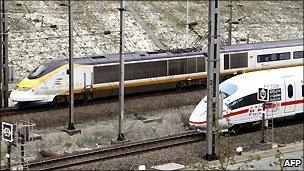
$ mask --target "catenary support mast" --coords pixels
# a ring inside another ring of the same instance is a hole
[[[9,94],[9,89],[8,85],[9,81],[8,72],[9,74],[8,67],[8,30],[6,16],[7,18],[6,6],[6,2],[5,0],[1,0],[0,4],[1,8],[0,25],[1,29],[0,31],[1,37],[0,41],[1,45],[0,60],[1,60],[0,65],[1,76],[0,77],[0,107],[7,107],[9,106],[8,102]],[[3,106],[3,102],[4,100],[4,104]]]
[[[73,23],[72,18],[73,20],[72,13],[72,5],[71,0],[68,0],[68,4],[69,22],[69,120],[70,118],[69,123],[67,130],[75,130],[74,121],[74,77],[73,52]]]
[[[186,0],[186,29],[185,44],[185,48],[188,48],[189,40],[189,0]]]
[[[228,5],[229,16],[228,21],[228,39],[227,44],[230,45],[231,45],[232,41],[232,9],[233,5],[232,4],[232,0],[229,0]]]
[[[3,39],[3,16],[2,18],[3,14],[2,15],[3,11],[3,7],[2,2],[4,0],[1,0],[0,3],[0,11],[1,9],[0,18],[0,108],[4,107],[3,106],[3,42],[4,44]]]
[[[219,54],[220,42],[220,37],[219,33],[220,23],[219,19],[220,17],[220,7],[219,0],[209,0],[209,28],[208,51],[208,65],[207,76],[208,74],[207,83],[207,147],[206,160],[212,160],[217,157],[216,146],[215,140],[216,140],[216,131],[218,124],[217,125],[219,114],[219,82],[220,60]]]
[[[123,141],[125,140],[123,127],[124,117],[124,69],[124,59],[123,55],[124,39],[124,9],[125,11],[124,4],[124,0],[120,0],[120,9],[119,7],[120,13],[120,49],[119,53],[120,61],[120,70],[119,89],[119,125],[118,136],[117,140],[119,141]]]

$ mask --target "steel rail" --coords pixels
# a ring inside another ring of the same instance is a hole
[[[111,147],[96,149],[84,152],[81,152],[55,158],[50,158],[43,160],[39,161],[35,161],[29,162],[28,167],[31,170],[48,170],[68,168],[73,166],[77,166],[83,164],[114,158],[146,152],[185,144],[190,143],[194,143],[200,141],[205,141],[206,135],[202,132],[192,131],[171,135],[154,139],[151,139],[138,142],[131,142],[122,144],[118,144]],[[287,120],[283,122],[279,122],[274,129],[281,127],[292,125],[299,125],[303,126],[304,122],[303,118],[301,119]],[[252,129],[243,130],[231,136],[237,136],[242,134],[253,133],[260,131],[261,130],[256,127]]]
[[[77,154],[60,157],[61,158],[47,159],[42,161],[34,162],[29,163],[28,168],[31,170],[47,170],[60,169],[91,162],[118,157],[139,153],[175,146],[199,141],[204,140],[206,134],[195,131],[192,131],[184,133],[154,139],[131,143],[127,143],[122,145],[117,145],[112,147],[94,150]]]
[[[35,113],[49,111],[53,110],[66,109],[68,108],[68,104],[59,104],[55,106],[51,104],[38,104],[40,105],[35,105],[23,107],[18,107],[0,108],[0,116],[3,117],[8,117],[12,115],[22,115],[30,113]],[[180,90],[168,89],[159,91],[159,90],[148,92],[142,92],[131,94],[126,95],[128,98],[126,100],[139,98],[146,97],[151,97],[167,95],[173,94],[177,94],[191,92],[198,91],[202,90],[202,86],[197,86],[195,87],[190,87],[186,89]],[[75,107],[78,107],[90,105],[94,105],[102,103],[109,103],[118,101],[116,96],[112,96],[110,97],[102,97],[96,98],[91,100],[86,103],[76,102]],[[155,93],[155,92],[159,92],[160,93]]]

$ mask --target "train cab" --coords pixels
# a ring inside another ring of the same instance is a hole
[[[62,68],[62,63],[58,62],[62,60],[51,60],[43,63],[36,68],[25,78],[20,82],[17,84],[17,88],[11,92],[10,97],[13,102],[48,102],[51,97],[50,98],[50,93],[48,89],[48,85],[52,82],[50,78],[54,76],[53,71],[58,70],[61,66]]]
[[[247,73],[235,76],[222,82],[219,87],[220,93],[223,99],[221,116],[224,116],[219,119],[219,124],[223,132],[234,125],[249,123],[254,123],[261,120],[262,113],[266,114],[266,119],[270,119],[287,117],[303,114],[303,105],[304,101],[303,93],[304,89],[303,80],[303,66],[296,67],[284,68]],[[204,97],[195,108],[189,119],[189,123],[191,127],[194,127],[199,129],[206,130],[207,122],[206,123],[207,113],[207,97]],[[266,103],[262,101],[258,100],[258,88],[264,88],[269,90],[269,97],[275,98]]]
[[[203,130],[206,130],[207,122],[207,96],[205,96],[199,103],[195,108],[191,115],[189,119],[189,123],[191,127],[197,127]],[[226,115],[230,109],[229,110],[229,105],[227,102],[228,102],[233,98],[229,98],[236,92],[237,92],[238,88],[235,84],[228,82],[223,82],[219,87],[220,95],[222,100],[226,102],[220,106],[222,106],[221,110],[223,111],[223,115]],[[219,121],[222,127],[225,128],[229,126],[227,121],[224,119],[219,120]]]

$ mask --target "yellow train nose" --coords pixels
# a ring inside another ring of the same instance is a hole
[[[18,88],[29,89],[31,89],[37,86],[41,81],[40,81],[37,79],[30,79],[26,78],[24,79],[19,83],[17,85]]]

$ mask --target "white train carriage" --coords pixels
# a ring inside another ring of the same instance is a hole
[[[235,76],[222,82],[219,87],[221,96],[223,97],[223,116],[219,121],[221,128],[225,131],[234,125],[239,124],[250,123],[262,120],[261,119],[262,112],[266,113],[266,119],[276,118],[290,116],[298,114],[303,114],[304,94],[303,71],[303,66],[296,66],[298,67],[293,67],[260,71],[247,73]],[[195,108],[189,119],[190,126],[206,130],[207,121],[206,120],[207,100],[206,102],[207,97],[204,97]],[[263,111],[263,102],[257,100],[257,94],[259,88],[275,89],[279,92],[277,101],[270,102],[266,105],[266,109]]]
[[[299,40],[290,40],[280,41],[266,42],[250,44],[243,44],[228,46],[222,46],[221,49],[220,60],[221,58],[221,71],[226,70],[240,68],[264,68],[262,67],[281,65],[283,64],[288,65],[303,63],[303,40],[301,39]]]
[[[145,91],[165,89],[186,86],[194,84],[201,84],[207,76],[206,69],[206,52],[196,51],[192,49],[185,49],[185,50],[132,53],[124,54],[125,62],[125,83],[126,93],[133,93]],[[247,72],[266,69],[302,65],[303,61],[303,40],[288,40],[282,41],[234,45],[228,46],[221,46],[221,73],[222,77],[230,76],[238,72]],[[59,102],[67,100],[68,90],[68,60],[51,60],[40,65],[26,78],[19,83],[16,90],[13,90],[10,96],[11,100],[15,102]],[[118,91],[119,69],[119,54],[112,54],[108,55],[80,58],[75,58],[74,73],[74,78],[75,98],[79,100],[95,97],[116,95]]]

